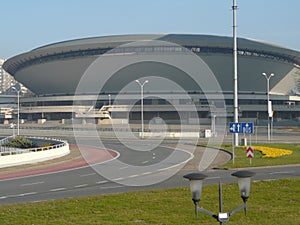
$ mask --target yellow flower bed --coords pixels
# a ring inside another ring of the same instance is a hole
[[[254,146],[254,150],[261,151],[264,156],[262,157],[265,158],[274,158],[286,155],[290,155],[294,152],[290,150],[276,148],[261,146]]]

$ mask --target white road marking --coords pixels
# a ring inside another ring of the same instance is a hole
[[[284,171],[280,172],[281,171],[277,172],[273,172],[269,174],[290,174],[295,172],[293,171]]]
[[[138,176],[140,175],[137,174],[129,176],[129,178],[139,177]]]
[[[213,179],[220,179],[222,177],[209,177],[205,178],[206,180]]]
[[[82,177],[83,177],[95,175],[97,173],[88,173],[90,174],[85,174],[79,176]]]
[[[0,199],[12,198],[17,197],[24,197],[25,196],[37,194],[39,192],[27,192],[29,193],[25,193],[13,195],[1,196]]]
[[[18,195],[8,195],[6,196],[2,196],[1,199],[9,198],[18,197],[20,196]]]
[[[128,166],[121,167],[119,168],[120,170],[128,168],[130,166],[126,165]]]
[[[55,189],[51,189],[50,192],[60,191],[65,190],[67,189],[65,188],[57,188]]]
[[[119,185],[117,186],[110,186],[104,187],[100,187],[100,189],[111,189],[115,188],[124,187],[124,186]]]
[[[159,171],[163,171],[168,170],[181,165],[182,164],[175,164],[175,165],[163,168],[156,170]]]
[[[41,182],[29,183],[21,184],[21,186],[29,186],[34,185],[46,183],[43,181],[39,181]]]
[[[153,173],[151,172],[146,172],[142,173],[142,175],[147,175]]]
[[[76,188],[85,187],[89,185],[87,184],[80,184],[82,185],[77,185],[73,187]]]
[[[23,197],[24,196],[37,194],[37,192],[28,192],[30,193],[25,193],[17,195],[20,197]]]
[[[252,182],[258,182],[271,181],[275,181],[277,179],[267,179],[265,180],[255,180]]]
[[[150,161],[146,160],[148,161],[143,161],[142,164],[148,163]]]
[[[68,169],[52,172],[48,172],[34,175],[28,175],[20,177],[16,177],[4,179],[0,180],[0,183],[9,180],[14,180],[23,179],[29,177],[37,177],[52,174],[57,174],[72,171],[79,170],[81,169],[90,167],[90,165],[85,165],[87,166],[84,166]],[[117,155],[117,156],[111,159],[98,163],[92,164],[93,166],[95,165],[99,165],[112,161],[116,159],[120,156],[120,153],[114,150],[110,149],[105,149],[107,150],[115,152]],[[88,146],[86,147],[96,147],[94,146],[86,145]]]
[[[120,178],[113,179],[113,181],[116,181],[126,179],[124,177],[120,177]]]
[[[168,168],[162,168],[160,169],[156,170],[158,171],[164,171],[170,169]]]
[[[99,181],[95,183],[97,184],[103,184],[109,182],[105,180],[103,181]]]

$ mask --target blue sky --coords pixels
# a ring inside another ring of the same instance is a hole
[[[210,34],[232,36],[232,0],[8,0],[0,0],[0,19],[1,23],[0,42],[0,57],[5,59],[44,45],[61,41],[86,37],[120,34],[151,33],[177,33]],[[238,9],[237,14],[238,36],[252,38],[270,42],[300,51],[300,0],[237,0]]]

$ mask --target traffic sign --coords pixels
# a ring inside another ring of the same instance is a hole
[[[247,158],[254,158],[254,147],[250,146],[248,146],[246,150],[246,154]]]
[[[234,122],[230,122],[229,127],[229,132],[232,133],[243,133],[252,134],[254,131],[253,123],[249,122],[250,123],[244,122],[239,123]]]

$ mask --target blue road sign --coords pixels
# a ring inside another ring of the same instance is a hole
[[[240,133],[253,134],[254,130],[253,123],[249,122],[250,123],[244,122],[239,123],[231,122],[230,121],[229,128],[229,132],[232,133]]]

